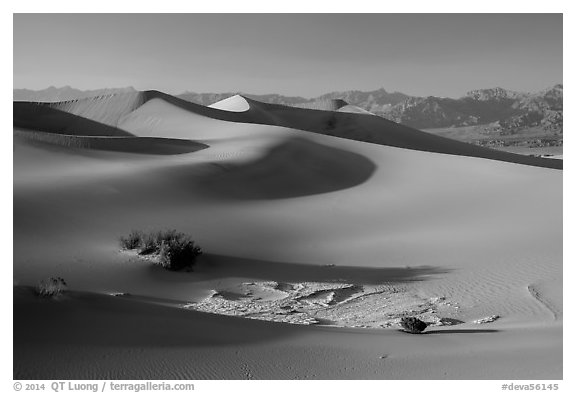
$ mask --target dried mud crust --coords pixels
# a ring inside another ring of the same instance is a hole
[[[183,307],[199,311],[272,321],[306,325],[317,324],[347,327],[380,328],[398,327],[400,319],[407,316],[415,316],[433,326],[455,325],[463,322],[455,318],[459,308],[456,302],[451,302],[443,297],[423,297],[415,293],[409,285],[358,285],[334,282],[329,283],[315,282],[304,282],[292,283],[269,281],[255,281],[242,283],[224,290],[213,290],[212,294],[201,301],[187,304]]]

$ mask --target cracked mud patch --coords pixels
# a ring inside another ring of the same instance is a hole
[[[206,312],[279,322],[308,325],[313,324],[346,327],[377,328],[397,327],[401,318],[407,316],[415,316],[431,325],[437,326],[454,325],[463,322],[453,317],[457,314],[459,306],[443,297],[423,297],[415,293],[409,285],[358,285],[343,283],[254,281],[242,283],[219,291],[214,290],[211,295],[199,302],[187,304],[186,308]]]

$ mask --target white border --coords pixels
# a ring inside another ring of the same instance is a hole
[[[455,0],[436,2],[425,0],[413,0],[405,2],[353,2],[296,0],[287,2],[224,0],[196,2],[166,0],[154,2],[107,0],[100,0],[96,2],[27,0],[3,2],[2,23],[3,52],[12,54],[12,13],[31,12],[45,13],[70,12],[120,12],[124,13],[141,12],[200,12],[253,13],[274,12],[323,13],[328,11],[336,13],[357,13],[368,12],[399,13],[417,11],[421,13],[485,12],[492,13],[564,13],[564,70],[576,70],[573,51],[575,32],[574,6],[568,1],[552,1],[540,2],[484,0],[474,4]],[[509,383],[513,381],[307,381],[303,382],[291,381],[276,382],[272,381],[231,382],[221,381],[197,381],[197,391],[229,390],[236,388],[259,392],[328,389],[332,392],[347,392],[359,389],[397,389],[402,392],[423,389],[427,391],[463,391],[482,392],[501,391],[501,383]],[[564,97],[566,135],[564,150],[565,161],[564,178],[564,290],[565,319],[567,327],[574,326],[574,317],[571,311],[574,298],[570,286],[570,279],[575,276],[574,232],[572,228],[575,198],[574,185],[573,111],[572,72],[565,72],[563,83],[567,88]],[[2,143],[1,161],[2,181],[2,237],[4,244],[4,260],[1,264],[3,283],[2,309],[7,313],[12,309],[12,292],[8,284],[12,279],[12,152],[11,143]],[[12,351],[7,349],[12,347],[12,312],[9,321],[5,320],[1,326],[5,349],[1,358],[2,379],[3,391],[12,391]],[[4,131],[8,135],[12,113],[12,62],[4,57],[2,96],[4,100],[2,107]],[[574,391],[574,363],[572,353],[574,341],[572,331],[564,336],[564,381],[560,381],[560,391]]]

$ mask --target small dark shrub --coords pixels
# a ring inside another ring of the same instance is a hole
[[[67,285],[64,279],[60,277],[52,277],[48,279],[40,281],[40,282],[36,288],[36,292],[38,296],[44,297],[48,297],[53,298],[58,296],[62,293],[67,290]]]
[[[426,329],[427,325],[426,323],[417,318],[413,317],[403,317],[400,322],[401,325],[406,332],[413,333],[421,333]]]
[[[171,270],[180,270],[184,268],[191,267],[195,262],[196,257],[201,254],[201,248],[195,245],[195,243],[189,237],[182,235],[163,241],[159,251],[159,264],[165,268]]]
[[[141,246],[143,238],[143,233],[140,231],[134,230],[126,237],[120,237],[120,243],[122,248],[129,250],[137,249]]]
[[[201,248],[195,245],[194,241],[190,237],[183,233],[172,230],[167,230],[163,231],[154,231],[149,233],[145,233],[138,231],[133,231],[127,238],[121,238],[121,245],[126,249],[137,249],[139,255],[155,255],[159,264],[163,267],[170,270],[180,270],[187,267],[191,267],[195,262],[197,256],[201,254]]]

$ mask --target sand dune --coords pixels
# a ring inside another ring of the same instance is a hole
[[[103,98],[51,107],[28,103],[14,104],[16,130],[14,141],[14,231],[15,339],[14,376],[20,378],[112,378],[120,376],[142,378],[559,378],[562,374],[562,177],[561,162],[499,153],[439,138],[371,116],[266,105],[246,99],[250,107],[245,113],[198,106],[158,92],[146,92],[116,106]],[[191,234],[206,252],[192,274],[164,271],[136,255],[119,250],[117,238],[133,229],[173,228]],[[26,287],[52,275],[65,277],[73,291],[61,301],[51,302],[35,298]],[[395,331],[394,322],[402,315],[419,315],[434,321],[430,334],[416,337]],[[320,326],[294,326],[267,320],[312,323]],[[246,311],[260,311],[259,321],[228,316],[256,317]],[[145,154],[128,154],[117,149],[122,146]],[[113,297],[104,294],[122,292],[132,296]],[[442,325],[441,318],[459,325]],[[74,359],[65,363],[53,359]]]
[[[263,103],[236,95],[227,105],[232,107],[240,105],[241,112],[205,107],[176,98],[157,91],[147,91],[145,92],[120,94],[61,103],[50,104],[60,110],[84,116],[89,119],[118,128],[125,118],[149,101],[158,99],[195,114],[225,121],[271,125],[303,130],[316,133],[395,147],[439,153],[483,158],[558,169],[562,169],[562,160],[548,160],[489,149],[445,138],[409,128],[376,116],[359,116],[355,113],[320,111]],[[344,106],[339,101],[330,106]],[[249,109],[245,110],[244,100],[248,103]],[[27,127],[26,123],[18,126]]]

